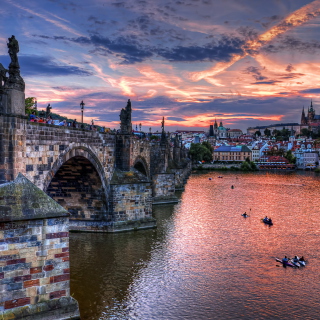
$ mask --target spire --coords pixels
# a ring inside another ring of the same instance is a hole
[[[310,112],[313,112],[314,111],[312,102],[312,98],[311,101],[310,108]]]
[[[218,125],[216,120],[215,118],[214,129],[217,129],[218,127]]]

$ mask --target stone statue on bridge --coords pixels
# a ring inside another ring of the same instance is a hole
[[[45,115],[47,119],[50,115],[52,107],[51,107],[49,103],[48,106],[46,108],[46,114]]]
[[[132,113],[131,103],[130,99],[128,99],[127,106],[121,110],[120,115],[120,122],[121,120],[120,127],[120,133],[123,134],[131,134],[132,132],[132,131],[131,113]]]
[[[6,83],[6,87],[8,87],[8,89],[13,89],[24,93],[25,88],[25,84],[23,79],[20,75],[20,66],[18,60],[19,44],[17,40],[13,34],[8,40],[7,46],[9,55],[10,55],[11,61],[9,65],[9,72],[8,70],[9,76],[8,80]],[[23,103],[19,101],[19,108],[24,114],[24,97],[20,94],[19,98],[17,97],[13,98],[13,101],[14,100],[18,99],[22,101],[23,99]]]
[[[15,68],[20,68],[19,64],[18,59],[17,53],[19,52],[19,44],[14,35],[13,34],[11,38],[8,38],[9,42],[7,44],[8,50],[9,48],[8,52],[10,56],[11,60],[10,66],[17,67]]]

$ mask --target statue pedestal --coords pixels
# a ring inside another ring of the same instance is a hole
[[[25,95],[22,91],[14,89],[10,89],[6,88],[6,89],[0,91],[0,113],[18,115],[25,115]]]

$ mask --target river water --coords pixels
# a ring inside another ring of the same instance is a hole
[[[252,173],[211,172],[191,175],[184,192],[179,195],[181,201],[175,205],[154,206],[154,215],[158,222],[158,229],[116,234],[72,233],[70,237],[71,293],[79,301],[82,320],[111,319],[163,320],[208,319],[320,319],[320,232],[319,211],[320,177],[311,172],[275,173],[262,172]],[[274,257],[281,258],[285,256],[303,255],[307,261],[306,267],[297,269],[279,266]],[[262,223],[260,219],[267,215],[271,216],[274,223],[271,227]],[[247,219],[240,215],[245,211],[250,215]]]

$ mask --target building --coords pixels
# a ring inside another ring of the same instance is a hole
[[[309,126],[311,127],[318,126],[316,127],[320,126],[320,115],[316,115],[313,107],[312,100],[309,108],[308,109],[307,114],[305,114],[304,108],[303,106],[301,117],[301,126]]]
[[[216,119],[215,122],[213,126],[213,133],[217,140],[218,139],[226,139],[227,137],[227,128],[224,127],[221,120],[219,126],[218,125]]]
[[[251,162],[252,158],[252,151],[246,146],[241,145],[233,146],[226,146],[224,145],[219,147],[213,151],[213,160],[216,161],[237,162],[242,162],[246,160],[248,158],[249,158]]]
[[[236,139],[239,138],[242,134],[243,136],[243,134],[242,130],[238,129],[231,129],[227,131],[227,136],[232,139]]]
[[[306,169],[314,169],[318,166],[319,162],[319,156],[317,152],[305,152],[303,158],[303,168]]]
[[[247,128],[247,134],[252,135],[253,135],[257,132],[255,131],[260,131],[261,135],[264,135],[264,131],[267,129],[270,130],[270,131],[272,135],[273,130],[277,130],[281,131],[283,129],[287,129],[291,131],[295,134],[299,134],[302,128],[304,127],[306,128],[307,126],[305,125],[301,127],[302,126],[298,123],[281,123],[279,124],[274,124],[266,126],[261,126],[251,127]]]
[[[268,145],[269,146],[267,142],[257,142],[252,148],[252,161],[256,161],[263,156],[263,151],[267,149]]]
[[[288,160],[285,158],[281,156],[264,156],[259,159],[258,163],[257,163],[260,170],[292,170],[296,169],[294,164],[290,164]]]

